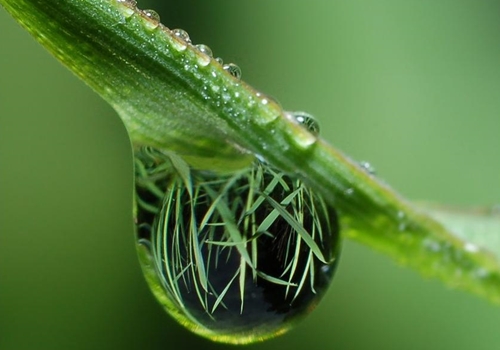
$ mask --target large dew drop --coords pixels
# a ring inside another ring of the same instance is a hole
[[[336,211],[298,179],[280,172],[262,161],[257,161],[249,168],[235,173],[222,175],[210,172],[192,170],[179,156],[144,147],[136,152],[136,219],[140,260],[147,280],[154,294],[169,313],[178,321],[196,333],[216,341],[241,344],[259,341],[284,333],[314,308],[330,285],[340,254],[340,238]]]

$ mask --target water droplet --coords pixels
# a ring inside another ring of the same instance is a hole
[[[196,47],[200,52],[212,58],[213,56],[212,50],[206,45],[202,44],[197,44]]]
[[[305,127],[308,131],[317,136],[320,132],[320,128],[319,124],[315,118],[310,114],[305,112],[298,112],[294,111],[294,112],[287,111],[286,114],[288,114],[288,117],[294,120],[298,123]]]
[[[153,10],[147,9],[146,10],[142,10],[142,13],[146,16],[147,20],[144,21],[145,26],[150,30],[153,30],[157,28],[160,24],[160,17],[158,13]]]
[[[353,188],[349,188],[344,191],[344,192],[346,196],[350,196],[354,194],[354,190]]]
[[[198,56],[198,62],[201,66],[205,67],[206,66],[210,63],[211,59],[213,56],[213,54],[211,50],[208,46],[201,44],[197,45],[196,44],[196,49],[203,54]]]
[[[240,79],[242,74],[240,67],[235,64],[231,63],[223,65],[223,69],[225,70],[233,76],[238,79]]]
[[[155,11],[150,9],[144,9],[146,10],[142,10],[142,11],[146,17],[150,19],[155,22],[160,22],[160,18],[159,14]]]
[[[282,173],[261,161],[257,161],[249,168],[235,173],[223,175],[192,170],[178,157],[170,158],[163,153],[145,147],[135,155],[136,167],[136,186],[138,250],[143,269],[151,289],[175,319],[195,332],[213,340],[231,343],[248,343],[276,336],[283,333],[314,308],[329,286],[338,262],[340,247],[339,227],[336,210],[296,178]]]
[[[221,65],[223,65],[223,59],[219,57],[215,58],[215,61],[219,63]]]
[[[376,171],[372,164],[366,161],[360,161],[359,163],[360,167],[364,170],[369,174],[371,175],[375,175]]]
[[[181,29],[173,29],[171,32],[177,37],[185,42],[185,43],[190,44],[191,44],[191,40],[188,33],[185,30]]]

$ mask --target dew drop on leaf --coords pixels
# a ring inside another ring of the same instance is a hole
[[[223,69],[230,73],[233,76],[238,79],[240,79],[242,74],[240,67],[233,63],[228,63],[230,64],[225,64],[223,65]]]
[[[376,171],[373,165],[370,163],[366,161],[360,161],[359,163],[360,167],[370,175],[375,175],[376,173]]]
[[[191,42],[191,40],[188,33],[185,30],[181,29],[173,29],[172,32],[174,35],[182,40],[186,43],[190,44]]]
[[[142,10],[145,16],[152,20],[156,22],[160,22],[160,16],[156,11],[149,9],[144,9],[146,10]]]
[[[195,46],[200,52],[205,54],[206,55],[210,57],[213,57],[213,54],[211,49],[207,45],[201,44],[199,44]]]
[[[263,161],[257,160],[249,168],[225,175],[192,169],[178,156],[150,148],[136,150],[135,159],[136,185],[136,210],[135,215],[139,255],[146,279],[157,299],[176,320],[196,333],[216,341],[238,344],[260,341],[284,333],[316,307],[330,284],[339,259],[340,247],[339,227],[336,210],[297,178],[279,171]]]
[[[319,124],[315,117],[308,113],[299,111],[295,111],[291,112],[289,111],[285,113],[298,123],[305,127],[308,131],[317,136],[319,134],[320,130]]]

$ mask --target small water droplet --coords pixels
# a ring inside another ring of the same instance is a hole
[[[208,46],[201,44],[195,46],[202,55],[198,55],[197,59],[199,64],[204,67],[208,65],[210,62],[213,55],[211,50]]]
[[[199,44],[195,46],[200,52],[212,58],[213,56],[212,50],[207,45],[201,44]]]
[[[185,42],[185,43],[190,44],[191,44],[191,40],[188,33],[185,30],[181,29],[173,29],[171,32],[177,37]]]
[[[147,18],[151,19],[151,20],[156,22],[160,22],[160,18],[159,14],[155,11],[150,9],[144,9],[146,10],[142,10],[142,11]]]
[[[146,17],[147,18],[144,22],[145,26],[150,30],[152,30],[157,29],[160,24],[160,16],[153,10],[145,9],[147,10],[142,10],[142,12]]]
[[[223,65],[223,59],[219,57],[218,57],[214,59],[216,60],[215,61],[221,65]]]
[[[240,79],[242,74],[240,67],[235,64],[231,63],[223,65],[223,69],[227,71],[229,73],[234,77],[238,79]]]
[[[320,129],[319,123],[317,121],[311,114],[305,112],[297,111],[292,112],[288,111],[284,113],[289,115],[287,115],[287,117],[295,121],[301,125],[314,135],[319,135]]]
[[[361,168],[369,174],[371,175],[375,175],[376,171],[372,164],[366,161],[360,161],[359,164]]]

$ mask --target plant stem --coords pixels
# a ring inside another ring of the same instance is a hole
[[[291,120],[277,104],[224,70],[220,64],[177,37],[168,29],[126,2],[114,0],[0,0],[1,4],[44,46],[115,108],[125,124],[135,147],[148,146],[178,153],[194,167],[211,169],[215,171],[228,171],[246,166],[257,155],[279,169],[296,175],[338,209],[344,235],[364,243],[429,276],[436,277],[450,285],[460,287],[500,304],[500,249],[498,224],[481,226],[485,218],[457,215],[435,217],[446,223],[446,227],[403,199],[382,182],[344,155]],[[475,231],[463,236],[461,229],[473,226]]]

